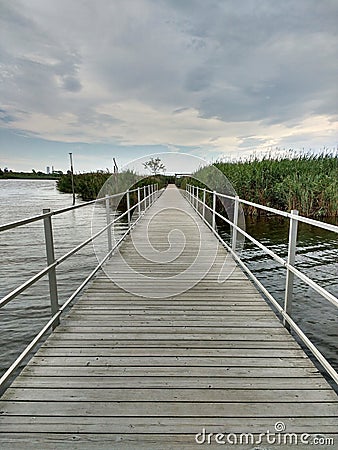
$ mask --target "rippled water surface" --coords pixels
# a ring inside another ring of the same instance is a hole
[[[0,359],[0,374],[10,365],[27,344],[43,326],[50,313],[47,279],[43,279],[0,310],[0,344],[2,349]],[[0,296],[2,297],[46,265],[43,225],[41,221],[0,233],[1,262],[0,269]],[[0,223],[3,224],[41,213],[43,208],[59,209],[71,205],[71,195],[59,193],[55,187],[55,181],[45,180],[0,180]],[[338,325],[337,313],[333,306],[301,282],[295,281],[293,316],[302,328],[334,366],[338,367],[336,348]],[[296,266],[337,297],[338,293],[337,270],[338,245],[335,234],[300,223]],[[106,220],[103,208],[88,206],[54,217],[53,221],[56,256],[60,256],[90,236],[93,214],[95,218],[95,229]],[[92,245],[88,245],[76,255],[58,267],[57,271],[60,305],[64,302],[97,264],[97,259]],[[285,270],[246,241],[242,256],[249,266],[280,303],[284,300]],[[288,224],[284,220],[268,218],[251,221],[247,219],[246,224],[247,231],[282,257],[286,258],[287,248]],[[103,238],[100,245],[106,245]],[[225,237],[227,230],[222,230]]]
[[[0,363],[0,373],[4,372],[47,321],[50,315],[49,295],[47,278],[46,276],[17,297],[0,310],[0,344],[1,348]],[[45,250],[43,222],[39,221],[0,233],[0,247],[1,251],[0,260],[0,294],[1,298],[42,269],[46,266],[46,254]],[[49,208],[55,210],[67,207],[72,205],[72,196],[68,194],[62,194],[57,191],[55,181],[51,180],[0,180],[0,225],[43,213],[42,208]],[[93,224],[96,231],[100,225],[105,225],[105,210],[99,206],[87,206],[53,217],[53,224],[55,251],[56,259],[91,236]],[[97,256],[91,243],[69,259],[57,267],[59,304],[63,304],[75,290],[97,265]],[[105,236],[101,236],[97,245],[106,245]],[[77,204],[84,202],[77,200]]]
[[[336,369],[338,368],[337,342],[338,332],[338,321],[337,308],[302,281],[295,277],[293,292],[292,317],[300,327]],[[295,266],[310,278],[337,297],[338,293],[338,247],[337,234],[302,223],[299,223]],[[259,280],[282,306],[283,305],[286,276],[286,270],[247,239],[241,252],[242,259]],[[279,256],[286,260],[288,251],[288,221],[281,217],[268,217],[259,219],[246,218],[246,231]],[[223,229],[221,233],[226,240],[229,236],[226,229]]]

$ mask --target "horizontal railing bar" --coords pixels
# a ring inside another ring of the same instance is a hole
[[[268,291],[240,258],[224,240],[214,228],[210,225],[199,211],[195,208],[195,210],[209,228],[226,248],[263,293],[269,300],[303,342],[312,353],[318,361],[337,384],[338,382],[338,375],[335,370],[318,349],[309,339],[294,321],[283,309],[272,295]],[[299,271],[292,266],[285,264],[290,270],[294,269],[297,276]],[[243,231],[240,228],[239,231]]]
[[[51,215],[52,214],[48,213],[46,214],[42,214],[25,219],[23,219],[19,221],[13,222],[6,224],[0,226],[0,232],[9,230],[14,228],[41,220]]]
[[[297,277],[303,281],[317,292],[327,300],[331,302],[334,306],[338,307],[338,301],[336,297],[325,289],[326,288],[323,288],[314,281],[298,270],[298,269],[291,265],[286,262],[285,267],[295,274]]]
[[[0,300],[0,309],[8,303],[18,295],[35,283],[37,281],[47,274],[52,268],[56,266],[55,262],[43,269],[35,275],[15,289],[9,293],[4,297]]]
[[[97,203],[105,201],[112,198],[125,195],[127,191],[123,191],[123,192],[115,194],[83,203],[77,205],[64,208],[50,212],[45,214],[41,214],[31,217],[17,221],[8,223],[0,226],[0,232],[9,230],[14,228],[41,220],[47,217],[57,215],[73,210],[88,206]],[[131,193],[137,191],[137,188],[129,191]],[[151,195],[149,195],[145,198],[147,198]]]
[[[283,211],[263,205],[262,205],[239,198],[239,202],[254,207],[285,217],[314,226],[333,232],[338,233],[338,226],[324,222],[323,222],[298,215],[298,216],[292,214],[288,212]],[[216,196],[226,198],[235,201],[235,197],[216,192]],[[211,194],[214,193],[209,190],[205,191]],[[190,194],[194,197],[192,198],[197,198],[194,194]],[[205,190],[202,188],[198,188],[202,191]],[[198,199],[200,203],[202,200]],[[186,186],[192,186],[191,184]]]

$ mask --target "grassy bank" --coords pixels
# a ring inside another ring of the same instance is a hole
[[[228,179],[240,198],[286,211],[293,209],[298,209],[300,214],[309,217],[317,218],[326,217],[336,217],[338,213],[338,155],[304,155],[291,159],[280,159],[266,158],[262,160],[254,159],[232,163],[218,162],[214,164]],[[261,214],[255,208],[247,207],[245,212],[252,215]],[[206,169],[202,169],[195,174],[200,175]]]

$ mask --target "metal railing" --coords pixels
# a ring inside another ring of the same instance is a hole
[[[291,317],[292,308],[293,286],[295,276],[304,282],[332,304],[338,308],[338,299],[332,294],[318,284],[295,267],[295,259],[297,243],[297,235],[298,223],[301,222],[333,232],[338,234],[338,226],[310,219],[299,215],[297,210],[293,210],[289,213],[242,199],[237,196],[231,196],[223,194],[193,185],[186,184],[186,197],[195,210],[225,247],[232,255],[235,260],[248,275],[281,315],[284,325],[289,331],[293,330],[312,353],[326,371],[337,384],[338,382],[338,374],[324,356],[304,333]],[[276,254],[245,231],[238,225],[239,213],[239,206],[243,204],[285,217],[289,219],[289,236],[287,261]],[[278,302],[256,277],[242,260],[236,251],[238,233],[249,240],[282,266],[286,268],[286,279],[285,286],[284,303],[283,308]],[[226,200],[232,202],[233,220],[225,217],[216,210],[217,198]],[[216,226],[216,217],[227,223],[230,227],[231,233],[231,246],[220,236]],[[212,208],[206,202],[206,196],[208,193],[212,198],[211,202]],[[206,211],[209,211],[210,219],[210,224],[206,217]]]
[[[0,379],[0,387],[5,383],[19,365],[51,328],[54,329],[60,322],[60,316],[69,305],[84,288],[113,253],[127,235],[140,219],[144,213],[161,194],[156,183],[101,198],[74,206],[69,207],[53,211],[49,209],[44,209],[42,214],[0,226],[0,232],[12,229],[35,222],[42,220],[44,225],[44,231],[47,262],[47,266],[29,279],[13,290],[0,300],[0,308],[4,306],[42,278],[48,274],[49,289],[49,293],[51,305],[51,317],[45,325],[19,356],[7,370]],[[104,203],[106,210],[106,225],[93,235],[57,259],[55,259],[52,217],[58,215],[81,208],[98,203]],[[56,267],[86,246],[100,236],[106,232],[107,234],[107,253],[94,269],[66,301],[60,306],[58,300],[58,295],[56,271]],[[126,195],[127,210],[111,221],[110,208],[110,203],[111,199],[120,199]],[[129,226],[119,239],[113,245],[112,236],[112,226],[126,217]],[[137,202],[131,206],[131,193],[137,193]],[[131,221],[132,212],[136,210],[138,213],[137,220]]]

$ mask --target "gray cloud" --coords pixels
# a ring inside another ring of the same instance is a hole
[[[3,103],[12,108],[9,117],[15,120],[12,112],[19,109],[27,114],[42,113],[53,117],[65,113],[72,113],[79,127],[82,121],[94,127],[120,122],[118,118],[105,113],[99,121],[100,104],[136,100],[157,109],[178,112],[194,108],[203,119],[216,117],[225,122],[260,121],[267,125],[284,124],[291,127],[303,118],[317,114],[332,116],[337,115],[338,50],[336,24],[338,4],[335,0],[286,0],[278,3],[267,0],[247,0],[239,2],[234,0],[164,0],[156,2],[150,0],[102,1],[98,4],[81,0],[71,2],[38,0],[34,2],[1,2],[0,77],[0,93]]]

